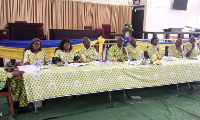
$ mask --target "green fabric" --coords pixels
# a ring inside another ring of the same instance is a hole
[[[116,45],[118,44],[114,45],[113,45],[109,48],[108,53],[109,57],[110,55],[110,61],[118,61],[116,60],[121,58],[123,61],[127,60],[127,59],[128,55],[127,57],[128,53],[128,52],[126,48],[125,48],[127,52],[127,54],[124,54],[123,52],[123,48],[119,49],[120,48]]]
[[[197,57],[198,55],[198,47],[197,46],[199,45],[195,44],[195,46],[191,53],[192,54],[188,57]],[[184,52],[187,53],[192,49],[192,45],[193,44],[189,43],[185,45],[184,48]]]
[[[98,66],[91,64],[86,66],[78,67],[69,67],[71,66],[66,67],[62,66],[63,67],[56,67],[54,66],[50,69],[46,69],[42,70],[38,73],[24,73],[24,83],[28,91],[27,95],[28,101],[33,101],[47,98],[52,97],[67,95],[85,93],[89,93],[99,91],[103,91],[120,89],[125,88],[134,88],[152,86],[164,85],[168,84],[199,80],[200,74],[197,74],[200,69],[200,64],[198,60],[181,60],[177,61],[165,61],[166,66],[152,65],[141,65],[135,66],[122,63],[107,65]]]
[[[129,45],[126,47],[128,54],[128,56],[131,56],[131,61],[133,58],[139,60],[141,59],[141,50],[139,46],[133,47],[135,46]]]
[[[183,58],[183,50],[182,52],[178,50],[177,49],[176,45],[174,44],[170,46],[169,45],[168,51],[168,55],[170,52],[172,56],[178,58]]]
[[[62,120],[199,120],[200,118],[199,108],[200,102],[200,96],[199,92],[188,92],[188,88],[187,84],[179,84],[180,90],[178,93],[174,86],[168,86],[149,88],[126,90],[127,99],[123,101],[123,91],[117,91],[111,92],[112,98],[111,102],[108,101],[108,92],[86,95],[82,95],[77,98],[75,95],[73,99],[67,99],[67,97],[52,99],[43,101],[43,106],[40,108],[38,108],[38,114],[34,114],[34,112],[23,114],[19,114],[21,115],[16,114],[16,119],[23,120],[49,119]],[[11,118],[11,109],[7,106],[6,102],[6,97],[0,97],[0,110],[2,110],[4,116],[0,120]],[[200,89],[200,85],[196,83],[191,83],[191,90],[197,89],[198,90]],[[138,96],[138,95],[142,97],[142,99],[136,100],[131,98],[130,96]]]
[[[84,47],[79,51],[80,59],[84,62],[90,62],[95,61],[99,59],[99,56],[95,48],[91,47],[87,49]]]

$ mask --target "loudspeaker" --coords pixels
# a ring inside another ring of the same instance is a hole
[[[187,10],[187,6],[188,0],[174,0],[173,9],[178,10]]]

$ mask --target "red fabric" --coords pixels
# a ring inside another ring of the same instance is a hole
[[[89,29],[89,30],[92,29],[92,26],[84,26],[84,30]]]
[[[99,36],[102,36],[104,39],[104,29],[102,28],[95,28],[95,30],[99,30],[100,32]]]
[[[27,21],[15,21],[15,23],[27,23]]]
[[[111,33],[111,25],[109,24],[102,24],[102,29],[103,27],[104,31],[105,38],[109,38]]]

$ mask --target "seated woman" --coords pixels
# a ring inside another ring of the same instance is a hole
[[[156,45],[158,45],[158,41],[159,41],[158,37],[153,37],[151,40],[151,45],[148,46],[147,51],[149,57],[154,54],[156,54],[157,57],[160,58],[162,57],[162,52],[160,47],[158,46]]]
[[[66,57],[68,58],[68,63],[73,62],[75,61],[76,63],[79,59],[79,58],[76,52],[76,50],[75,52],[72,48],[72,45],[69,39],[65,38],[66,39],[63,39],[60,43],[58,47],[58,49],[55,54],[54,57],[58,57],[61,58],[61,61],[64,62]]]
[[[41,48],[41,43],[40,39],[36,38],[33,38],[30,44],[29,45],[28,49],[25,53],[24,58],[24,64],[35,64],[36,61],[43,59],[45,64],[46,63],[48,62],[48,57],[46,53]]]

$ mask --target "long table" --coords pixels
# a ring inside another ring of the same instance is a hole
[[[109,65],[98,66],[94,65],[90,65],[79,67],[58,67],[54,66],[50,69],[46,69],[42,70],[38,73],[24,73],[24,82],[27,94],[28,101],[32,102],[45,99],[49,99],[58,97],[74,95],[79,94],[85,94],[98,92],[105,91],[110,91],[122,89],[138,88],[158,86],[173,84],[188,82],[194,81],[198,81],[200,78],[199,70],[200,72],[200,61],[196,60],[180,60],[176,61],[165,61],[166,65],[165,66],[157,65],[140,65],[134,66],[121,63],[116,63]]]

